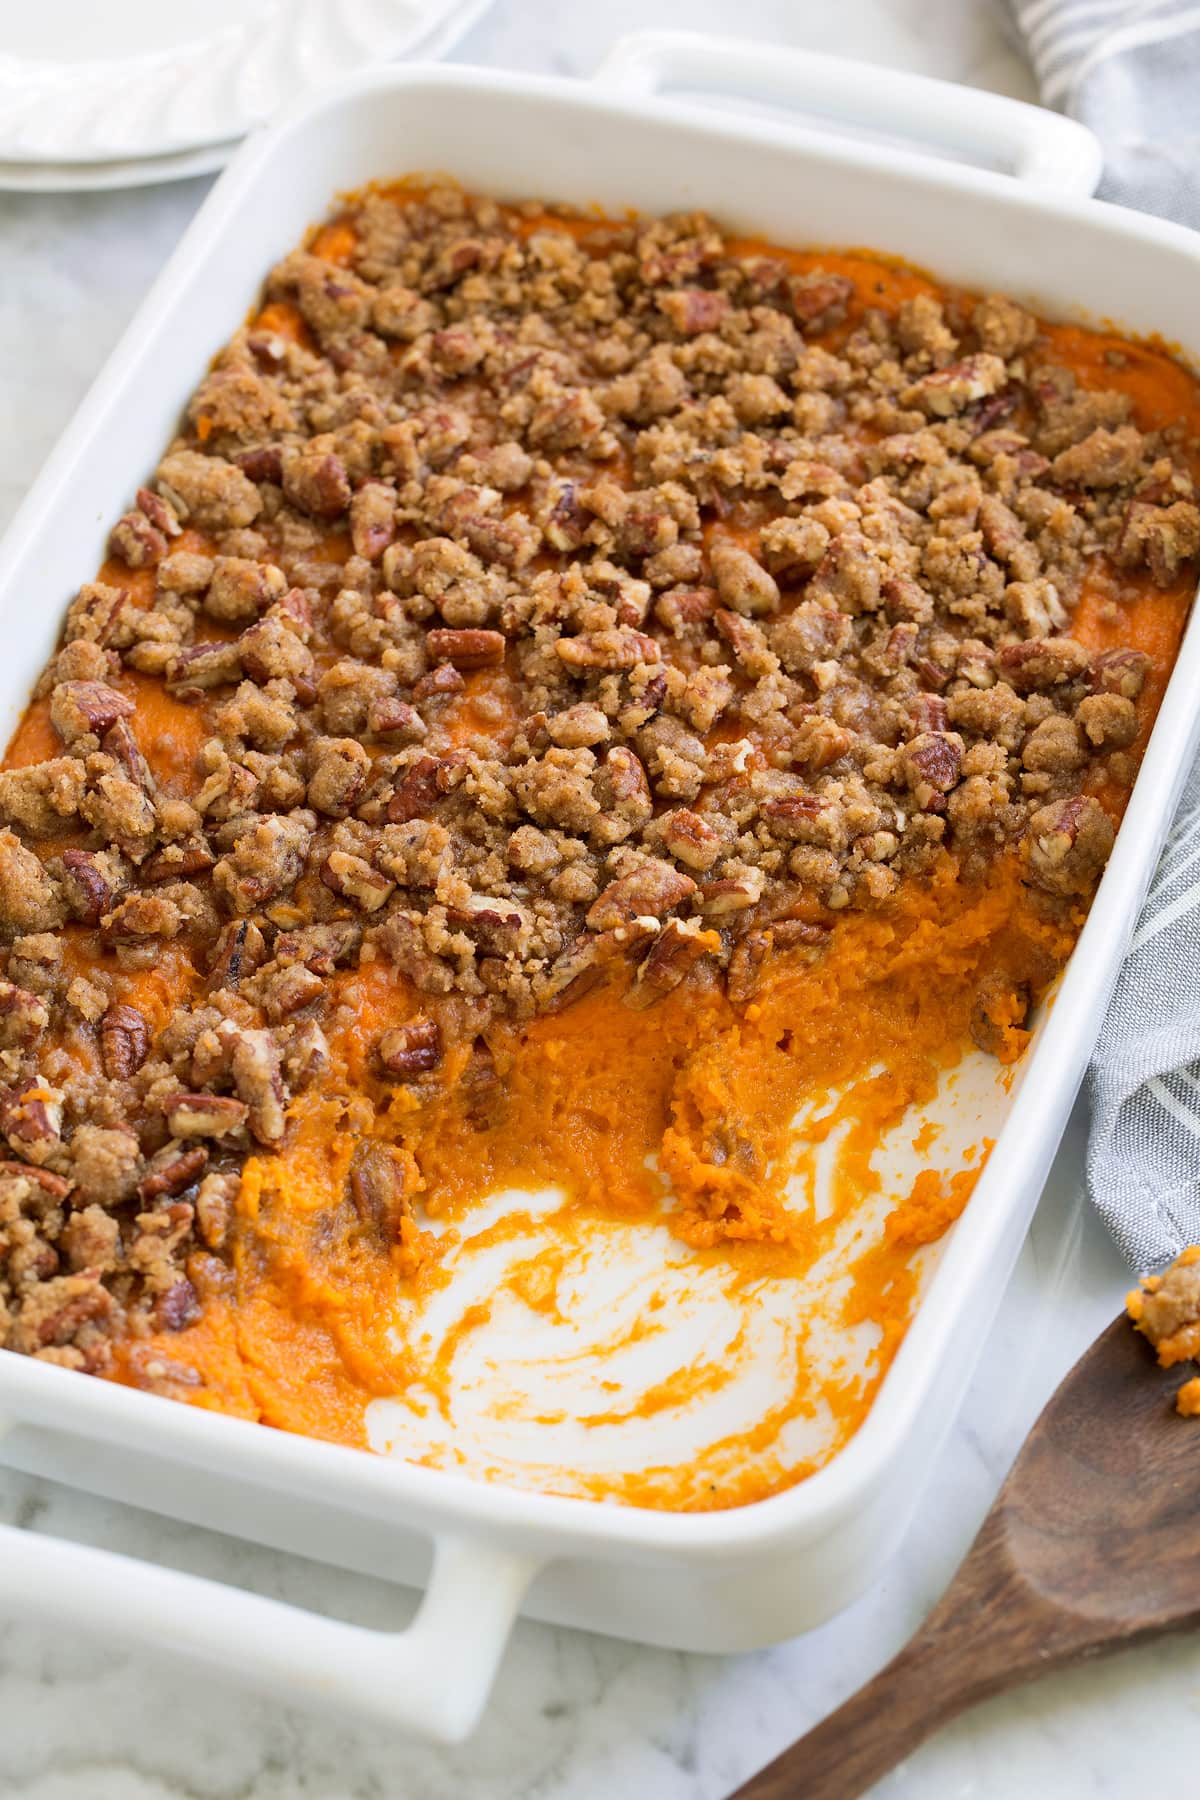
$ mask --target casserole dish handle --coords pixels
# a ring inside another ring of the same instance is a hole
[[[151,1646],[302,1706],[323,1706],[439,1742],[458,1743],[470,1734],[483,1710],[523,1595],[539,1563],[516,1552],[446,1535],[436,1539],[431,1575],[416,1617],[406,1630],[393,1632],[354,1625],[215,1581],[98,1548],[5,1525],[0,1526],[0,1608],[40,1621],[87,1628],[132,1646]]]
[[[1058,113],[1000,94],[893,68],[803,49],[684,31],[646,31],[619,38],[593,77],[605,89],[629,96],[650,97],[671,88],[736,97],[801,110],[809,124],[849,126],[850,130],[901,140],[1007,174],[1038,190],[1083,197],[1094,192],[1104,161],[1099,142],[1087,127]]]

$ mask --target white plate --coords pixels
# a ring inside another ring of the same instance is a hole
[[[211,173],[221,168],[237,148],[240,139],[170,155],[137,159],[75,163],[31,162],[0,162],[0,192],[55,193],[114,190],[160,184]]]
[[[488,0],[173,0],[167,8],[157,0],[39,0],[35,7],[4,6],[0,20],[0,187],[43,191],[130,186],[208,172],[224,164],[238,138],[280,109],[360,65],[407,56],[437,57],[484,11]]]

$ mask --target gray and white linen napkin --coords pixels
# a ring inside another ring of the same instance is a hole
[[[1140,1273],[1160,1268],[1189,1243],[1200,1243],[1200,763],[1193,770],[1119,979],[1089,1075],[1092,1118],[1087,1164],[1090,1196],[1126,1257]],[[1103,145],[1106,160],[1100,196],[1200,228],[1200,5],[1190,0],[1007,0],[1040,85],[1043,100],[1090,126]]]
[[[1043,103],[1069,114],[1093,130],[1105,149],[1105,169],[1099,192],[1102,197],[1200,228],[1200,5],[1193,0],[1008,0],[1017,30],[1039,82]]]

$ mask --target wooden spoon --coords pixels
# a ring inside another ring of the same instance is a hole
[[[1183,1374],[1158,1368],[1149,1345],[1123,1315],[1101,1335],[1061,1383],[1035,1425],[948,1591],[914,1638],[873,1680],[742,1787],[730,1800],[853,1800],[949,1720],[978,1701],[1054,1670],[1200,1623],[1200,1420],[1180,1417],[1172,1404]]]

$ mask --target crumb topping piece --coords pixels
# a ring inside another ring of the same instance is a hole
[[[1200,1360],[1200,1245],[1186,1248],[1162,1274],[1146,1277],[1127,1297],[1127,1310],[1137,1329],[1143,1333],[1154,1347],[1161,1365],[1166,1369],[1185,1361]],[[1200,1376],[1185,1382],[1177,1394],[1177,1410],[1186,1416],[1200,1416]]]

